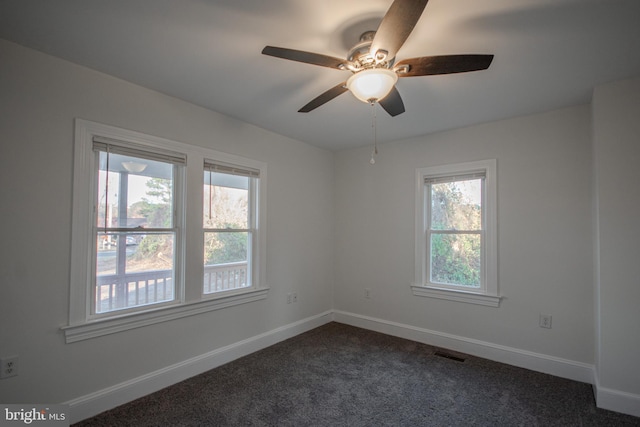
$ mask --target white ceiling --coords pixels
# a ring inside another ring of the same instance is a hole
[[[351,73],[261,55],[265,44],[343,57],[356,40],[362,21],[381,19],[393,1],[389,0],[0,0],[0,37],[103,72],[320,147],[336,150],[372,143],[371,108],[346,93],[310,113],[297,113],[298,109],[319,94],[345,80]],[[640,0],[430,0],[417,26],[397,56],[398,60],[421,56],[474,53],[496,55],[490,69],[471,73],[399,79],[397,86],[408,111],[392,119],[378,107],[378,140],[382,142],[589,102],[592,88],[599,83],[640,75]]]

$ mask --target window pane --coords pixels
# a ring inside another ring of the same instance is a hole
[[[248,246],[250,237],[250,233],[244,232],[205,232],[204,265],[204,293],[210,293],[223,290],[235,289],[249,286],[247,270],[248,262]]]
[[[248,251],[248,241],[249,233],[245,232],[205,232],[205,265],[213,265],[226,263],[245,262],[246,264]]]
[[[152,228],[173,228],[173,164],[134,157],[100,152],[99,157],[100,168],[98,176],[97,226],[101,228],[133,228],[137,227]]]
[[[175,241],[173,233],[151,234],[125,233],[98,233],[97,239],[96,280],[96,313],[102,313],[106,312],[173,300],[175,295],[174,284],[174,245]]]
[[[478,234],[432,234],[430,250],[431,256],[431,275],[430,282],[435,283],[458,285],[473,287],[480,287],[481,268],[481,236]]]
[[[248,229],[249,195],[249,177],[239,176],[215,172],[204,171],[204,178],[203,203],[203,228],[218,229]]]
[[[431,230],[481,230],[482,226],[482,194],[481,189],[482,183],[481,179],[459,181],[431,184]]]

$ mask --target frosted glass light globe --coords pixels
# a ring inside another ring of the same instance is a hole
[[[353,74],[347,81],[347,88],[360,100],[367,103],[380,100],[387,96],[392,89],[398,78],[397,74],[393,71],[385,68],[380,68],[376,69],[367,69]]]

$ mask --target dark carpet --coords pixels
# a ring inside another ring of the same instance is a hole
[[[591,385],[564,379],[441,349],[415,342],[337,323],[330,323],[79,423],[75,426],[472,426],[640,426],[640,419],[596,408]]]

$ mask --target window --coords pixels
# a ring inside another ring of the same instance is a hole
[[[259,175],[258,171],[206,161],[204,175],[203,225],[204,231],[204,293],[209,294],[222,291],[250,287],[253,280],[251,272],[248,268],[252,258],[252,248],[256,230],[255,199],[256,182]]]
[[[416,173],[416,196],[417,200],[416,219],[416,279],[412,287],[415,295],[460,301],[492,306],[498,306],[496,228],[496,160],[489,160],[459,164],[418,169]]]
[[[266,244],[261,226],[265,216],[266,165],[262,162],[78,119],[75,136],[70,307],[69,326],[63,327],[67,343],[266,298],[268,289],[264,282]]]
[[[135,148],[131,145],[95,136],[92,141],[98,167],[96,171],[97,190],[95,194],[93,238],[95,242],[95,284],[92,288],[91,314],[95,316],[116,311],[132,311],[144,306],[175,302],[180,290],[180,283],[176,281],[176,254],[181,252],[182,240],[180,236],[184,206],[177,206],[176,201],[181,199],[179,193],[181,186],[175,184],[182,181],[183,169],[186,159],[180,154],[161,154],[142,148]]]

